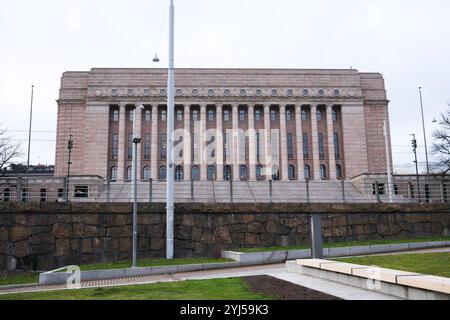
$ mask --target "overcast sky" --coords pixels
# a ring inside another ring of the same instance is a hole
[[[432,131],[437,126],[431,122],[447,109],[446,102],[450,102],[450,0],[364,0],[316,0],[312,1],[288,0],[176,0],[176,67],[309,68],[355,68],[363,72],[380,72],[384,75],[389,99],[394,163],[397,170],[404,169],[404,164],[412,165],[413,157],[410,145],[410,133],[417,133],[420,147],[419,161],[424,161],[424,157],[418,86],[423,86],[429,144]],[[167,0],[135,0],[125,1],[106,0],[86,1],[16,0],[3,3],[0,10],[0,106],[1,110],[0,123],[9,128],[11,136],[21,141],[25,152],[28,123],[31,84],[36,85],[31,157],[32,163],[54,164],[58,88],[62,72],[70,70],[89,70],[93,67],[154,67],[152,59],[156,50],[161,27],[163,31],[159,47],[160,67],[167,66],[167,20],[162,24]]]

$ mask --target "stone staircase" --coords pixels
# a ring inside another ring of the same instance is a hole
[[[290,182],[275,181],[253,182],[240,181],[231,183],[226,181],[194,181],[175,182],[175,202],[182,203],[194,202],[205,203],[254,203],[337,203],[347,202],[360,203],[369,203],[377,201],[375,196],[362,194],[350,181],[328,181]],[[166,182],[138,182],[138,202],[166,202]],[[133,198],[131,183],[111,183],[108,197],[106,189],[94,199],[114,202],[131,202]]]

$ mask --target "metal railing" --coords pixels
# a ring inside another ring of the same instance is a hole
[[[182,203],[198,202],[203,203],[378,203],[450,203],[450,181],[433,181],[428,183],[402,182],[397,182],[390,186],[381,181],[365,182],[339,181],[239,181],[183,181],[175,183],[175,203]],[[71,181],[68,192],[63,178],[56,182],[23,182],[19,185],[13,181],[0,183],[0,201],[24,202],[133,202],[133,187],[131,182]],[[138,182],[138,201],[149,203],[164,203],[166,199],[166,183],[162,181],[147,180]],[[68,193],[69,199],[65,198]]]

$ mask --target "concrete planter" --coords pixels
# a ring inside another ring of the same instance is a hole
[[[80,276],[80,281],[108,280],[109,279],[124,278],[142,276],[157,275],[181,273],[217,269],[238,267],[241,265],[237,262],[230,262],[226,263],[195,264],[189,265],[167,266],[156,267],[118,269],[104,270],[81,271]],[[61,268],[40,274],[39,279],[39,285],[63,284],[67,283],[70,274],[65,272],[61,272],[62,270],[66,270],[66,268]]]
[[[433,248],[450,246],[450,241],[442,241],[438,242],[408,243],[378,245],[330,248],[323,248],[324,257],[342,257],[363,255],[385,253],[405,251],[421,249]],[[284,262],[288,260],[303,259],[312,258],[311,250],[307,249],[303,250],[292,250],[282,251],[262,252],[248,253],[229,251],[222,251],[222,258],[232,259],[244,265],[261,264],[267,264]]]

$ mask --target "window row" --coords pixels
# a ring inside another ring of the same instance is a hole
[[[216,110],[208,109],[206,116],[208,121],[215,121],[216,115]],[[246,121],[247,117],[248,111],[244,109],[240,109],[238,115],[240,121]],[[150,122],[152,119],[152,112],[146,109],[143,113],[143,118],[145,122]],[[231,121],[231,112],[228,108],[223,111],[223,121],[227,122]],[[263,111],[257,108],[254,112],[255,121],[261,121],[263,118]],[[185,111],[178,109],[175,112],[176,121],[183,121]],[[286,109],[286,121],[294,121],[294,111],[290,109]],[[191,110],[191,119],[194,121],[200,121],[199,110]],[[167,121],[167,110],[159,110],[159,120],[163,122]],[[272,108],[270,111],[270,119],[272,122],[278,120],[278,112]],[[325,112],[317,108],[316,115],[317,121],[323,121]],[[307,121],[310,113],[307,109],[302,109],[301,116],[302,121]],[[114,123],[119,121],[119,110],[112,110],[112,119]],[[333,107],[332,114],[333,123],[334,122],[338,121],[338,111]],[[134,110],[129,110],[129,121],[133,123],[134,117]]]
[[[247,165],[239,165],[239,178],[241,181],[245,181],[249,180],[249,170]],[[233,179],[233,170],[231,165],[225,165],[223,169],[223,176],[225,181],[229,181]],[[212,165],[207,167],[207,180],[213,181],[217,179],[217,175],[216,166]],[[264,172],[264,167],[260,165],[256,165],[256,179],[259,181],[266,180],[267,172]],[[191,180],[197,181],[201,179],[201,170],[199,166],[193,165],[191,172]],[[175,169],[175,181],[184,181],[184,170],[183,166],[177,166]],[[297,180],[298,178],[296,171],[296,167],[293,165],[288,165],[288,180]],[[272,180],[276,181],[280,180],[280,170],[278,166],[272,166],[271,176]],[[166,166],[159,166],[158,180],[166,180],[167,176],[167,171]],[[327,179],[327,169],[325,165],[320,165],[320,179],[325,180]],[[306,180],[311,180],[311,169],[309,165],[304,165],[304,176]],[[143,180],[150,180],[150,167],[146,166],[143,170]],[[117,181],[117,167],[111,167],[111,181]],[[340,165],[336,165],[336,178],[342,178],[342,169]],[[126,180],[132,180],[132,168],[130,165],[127,169]]]

